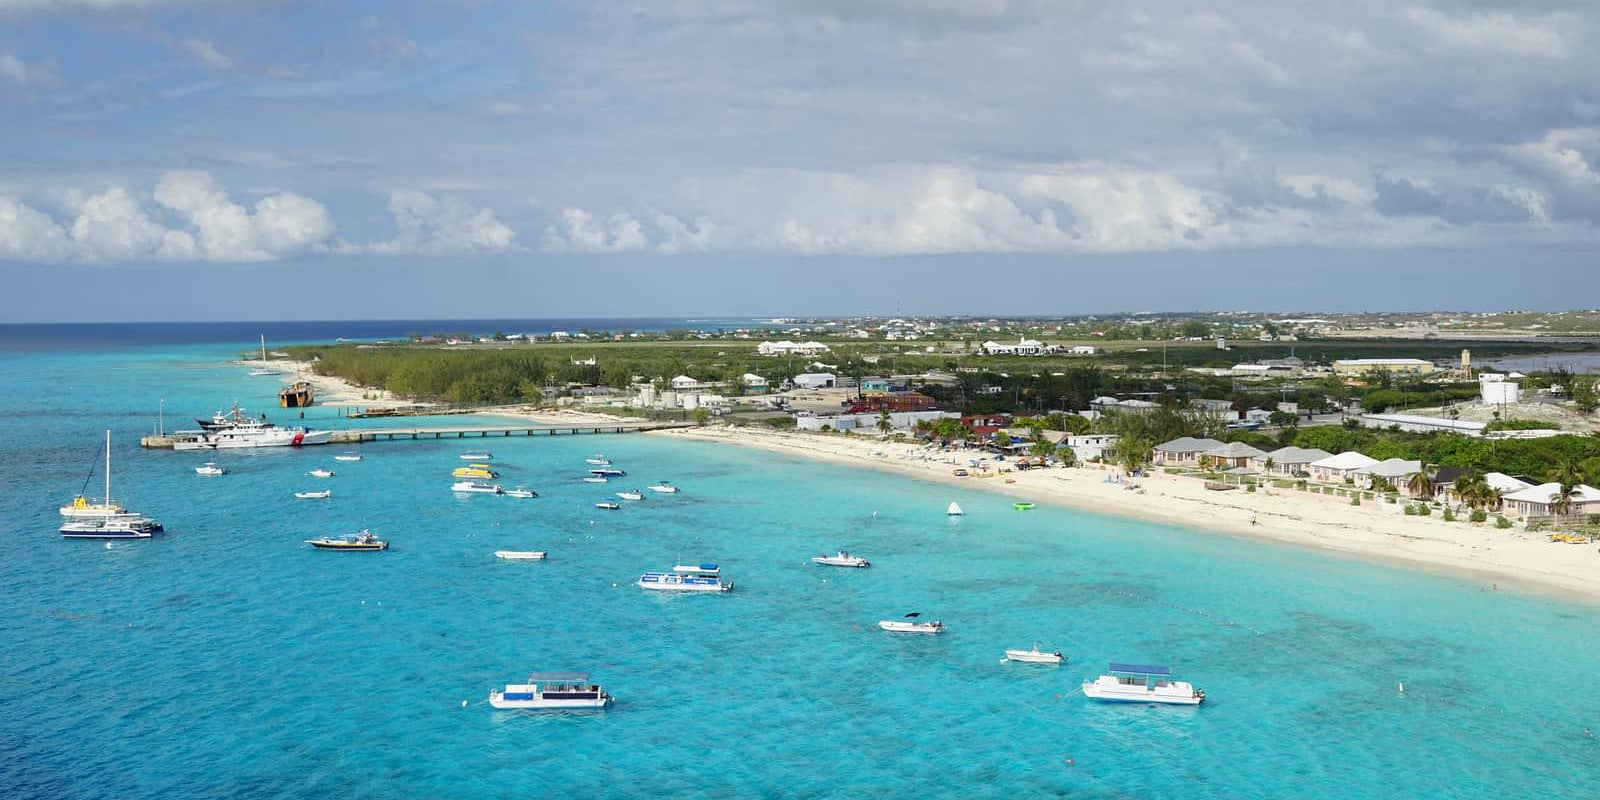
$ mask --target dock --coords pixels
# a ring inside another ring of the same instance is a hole
[[[378,428],[334,430],[328,444],[355,444],[380,441],[459,439],[480,438],[634,433],[677,428],[694,427],[694,423],[676,422],[647,422],[634,423],[613,423],[551,426],[537,425],[419,427],[413,428]],[[153,435],[141,438],[141,445],[147,448],[173,448],[173,436]]]

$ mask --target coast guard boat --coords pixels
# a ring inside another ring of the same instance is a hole
[[[1107,674],[1099,676],[1095,681],[1082,683],[1083,694],[1092,699],[1110,702],[1135,702],[1186,705],[1198,705],[1205,700],[1205,691],[1195,688],[1188,682],[1171,680],[1171,670],[1168,666],[1110,663]]]
[[[563,672],[536,673],[530,675],[525,684],[507,684],[503,690],[491,690],[488,701],[493,708],[503,710],[536,710],[605,708],[615,699],[599,685],[590,682],[587,673]]]
[[[703,563],[698,565],[676,565],[671,572],[646,572],[636,583],[642,588],[663,591],[692,592],[727,592],[733,589],[732,581],[724,582],[721,578],[719,565],[712,563]]]
[[[229,413],[217,412],[210,421],[198,420],[201,431],[180,431],[173,434],[174,449],[179,451],[286,446],[326,445],[331,440],[332,430],[310,430],[302,427],[280,428],[264,417],[257,419],[245,416],[242,409],[235,404]]]

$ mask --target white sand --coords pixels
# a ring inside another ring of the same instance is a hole
[[[1600,602],[1600,556],[1595,545],[1551,544],[1544,535],[1495,528],[1492,523],[1445,522],[1438,516],[1404,516],[1399,507],[1374,500],[1350,507],[1348,498],[1284,489],[1212,491],[1198,478],[1160,474],[1136,479],[1143,495],[1104,480],[1116,470],[1097,466],[1032,470],[985,477],[955,478],[954,467],[967,465],[968,453],[934,453],[920,445],[892,443],[864,437],[774,431],[754,428],[711,427],[654,432],[658,435],[737,444],[836,463],[850,464],[1003,493],[1041,503],[1054,503],[1239,536],[1266,539],[1403,565],[1481,582],[1485,588],[1521,588],[1586,602]]]
[[[434,405],[430,403],[419,403],[394,396],[386,390],[361,387],[342,378],[315,374],[310,363],[284,359],[271,359],[265,362],[256,359],[242,362],[251,366],[265,366],[277,373],[276,378],[283,385],[295,380],[305,380],[315,388],[317,404],[358,406],[369,409]],[[264,376],[256,380],[269,380]]]

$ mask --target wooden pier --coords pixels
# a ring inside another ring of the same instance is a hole
[[[551,426],[537,425],[420,427],[412,428],[378,428],[334,430],[328,444],[352,444],[381,441],[486,438],[521,436],[543,436],[633,433],[675,428],[694,427],[694,423],[664,422],[638,422]],[[173,448],[173,438],[169,436],[146,436],[141,439],[141,445],[148,448]]]

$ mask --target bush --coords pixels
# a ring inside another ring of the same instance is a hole
[[[1256,492],[1257,490],[1256,484],[1252,483],[1246,486],[1246,492]]]
[[[1445,508],[1442,513],[1443,520],[1447,522],[1452,522],[1456,521],[1456,516],[1452,509],[1448,508]]]
[[[1469,521],[1473,523],[1481,523],[1487,521],[1487,512],[1481,509],[1474,509],[1469,516]]]
[[[1530,532],[1539,532],[1545,530],[1547,526],[1545,522],[1529,522],[1526,526],[1526,530]]]
[[[1361,494],[1364,499],[1373,499],[1374,495],[1371,491],[1365,492]]]
[[[1350,505],[1355,506],[1361,506],[1361,499],[1359,495],[1351,496]]]
[[[1504,515],[1496,517],[1496,528],[1501,529],[1508,529],[1512,527],[1512,524]]]
[[[1413,516],[1417,515],[1417,511],[1415,506],[1408,504],[1403,508],[1403,513],[1408,516]]]
[[[765,423],[774,429],[785,430],[796,428],[796,422],[795,418],[787,416],[769,418]]]
[[[1417,506],[1417,514],[1421,516],[1430,516],[1432,511],[1428,505],[1419,503]]]
[[[1600,514],[1590,514],[1586,517],[1588,525],[1595,526],[1600,526]]]

